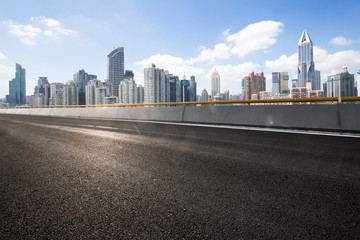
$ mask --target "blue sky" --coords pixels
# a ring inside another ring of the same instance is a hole
[[[181,77],[195,75],[198,85],[198,95],[205,88],[210,92],[210,73],[215,69],[219,72],[221,80],[221,91],[229,89],[231,94],[240,93],[240,80],[251,71],[259,72],[263,71],[267,77],[267,90],[271,91],[271,72],[276,71],[288,71],[291,78],[296,78],[297,52],[297,43],[303,30],[307,30],[314,44],[315,68],[322,72],[322,82],[326,79],[327,74],[340,72],[343,64],[348,64],[350,72],[354,73],[360,69],[360,52],[359,13],[360,1],[350,0],[345,4],[340,1],[284,1],[236,0],[208,1],[169,0],[149,1],[144,0],[122,1],[91,0],[85,1],[72,1],[2,0],[0,6],[0,99],[8,93],[8,81],[14,77],[15,63],[20,63],[27,71],[27,95],[31,95],[39,76],[47,76],[50,82],[65,82],[72,79],[74,73],[81,69],[96,75],[103,81],[106,77],[106,55],[115,47],[121,46],[125,48],[125,68],[135,71],[135,81],[139,84],[143,84],[143,70],[150,62]]]

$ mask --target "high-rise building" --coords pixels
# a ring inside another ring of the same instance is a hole
[[[137,88],[137,103],[141,104],[144,103],[144,87],[142,85],[138,85]]]
[[[195,80],[195,76],[191,76],[190,78],[190,82],[189,91],[190,91],[189,96],[190,99],[188,100],[191,102],[197,101],[197,84]]]
[[[289,83],[289,77],[288,72],[273,72],[272,75],[272,95],[274,96],[278,93],[281,95],[287,95],[289,92],[288,81]]]
[[[178,76],[175,76],[171,74],[168,75],[169,79],[169,82],[170,102],[181,102],[181,82]]]
[[[256,99],[255,95],[259,96],[259,92],[262,91],[266,91],[266,79],[264,76],[263,72],[261,73],[256,73],[256,75],[254,72],[250,73],[249,74],[249,75],[245,77],[245,94],[244,92],[245,98],[243,99],[247,100]]]
[[[298,86],[298,79],[292,79],[291,84],[291,88],[299,87]]]
[[[44,99],[44,106],[48,106],[49,105],[50,91],[50,85],[48,80],[47,77],[39,77],[38,81],[38,85],[36,87],[35,85],[34,94],[42,94]]]
[[[190,82],[188,79],[187,81],[185,75],[181,81],[181,101],[179,102],[190,102]]]
[[[58,90],[63,88],[64,86],[64,84],[62,83],[51,83],[50,86],[50,98],[56,98],[56,93]]]
[[[314,78],[312,84],[312,90],[321,90],[321,74],[319,70],[315,70],[315,73]]]
[[[130,78],[134,79],[134,74],[132,70],[125,70],[124,78],[126,79]]]
[[[66,105],[79,105],[79,98],[78,89],[74,81],[68,81],[65,85],[63,89],[63,104]]]
[[[169,102],[170,100],[170,89],[169,78],[165,76],[165,71],[162,69],[156,68],[155,64],[150,64],[149,67],[145,68],[144,71],[144,102],[147,103],[156,103]]]
[[[298,87],[305,87],[305,83],[308,82],[313,82],[315,77],[315,65],[313,59],[313,44],[306,30],[304,30],[298,43]]]
[[[121,47],[115,49],[108,54],[107,59],[108,60],[107,65],[107,79],[111,82],[113,91],[111,95],[115,96],[119,96],[118,89],[119,91],[119,86],[120,82],[124,79],[124,49],[125,48]]]
[[[220,76],[216,70],[212,73],[211,78],[211,92],[212,98],[218,94],[220,93]]]
[[[223,101],[228,101],[230,98],[229,90],[226,90],[222,93],[220,93],[221,99]]]
[[[357,96],[360,96],[360,70],[357,72],[359,76],[358,75],[357,82]]]
[[[11,106],[18,105],[25,105],[26,103],[26,73],[24,68],[22,68],[20,64],[16,63],[16,67],[15,78],[13,79],[9,82],[9,96],[8,101]]]
[[[245,98],[245,79],[244,77],[241,81],[241,99],[244,100]]]
[[[202,93],[201,94],[201,101],[209,101],[209,98],[208,93],[206,89],[203,89]]]
[[[97,76],[95,75],[90,74],[86,73],[84,69],[83,69],[81,70],[80,70],[76,73],[73,76],[74,83],[75,83],[78,89],[79,97],[79,105],[85,105],[86,103],[86,90],[86,86],[90,80],[95,79],[97,79]]]
[[[119,103],[124,104],[133,104],[137,103],[137,86],[135,82],[132,78],[128,78],[123,81],[120,82],[119,89]]]
[[[44,95],[41,93],[35,93],[35,94],[30,96],[30,106],[45,106],[44,99]]]
[[[88,105],[96,105],[96,101],[95,94],[96,88],[100,87],[101,82],[99,80],[95,79],[89,81],[85,88],[86,97],[85,98],[85,104]]]
[[[349,73],[346,65],[344,65],[343,68],[343,72],[341,73],[330,75],[327,78],[327,83],[326,81],[327,87],[327,97],[337,97],[339,96],[339,92],[341,91],[340,96],[343,97],[351,97],[355,96],[355,85],[354,74]]]

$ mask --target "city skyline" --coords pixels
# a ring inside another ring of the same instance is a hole
[[[268,3],[264,1],[256,1],[261,7],[259,16],[250,16],[245,10],[255,6],[244,2],[227,1],[221,6],[213,2],[206,2],[206,9],[199,3],[182,2],[170,3],[159,1],[155,4],[139,1],[112,3],[123,7],[122,15],[114,12],[115,7],[100,6],[95,2],[91,2],[82,10],[83,4],[74,2],[71,10],[66,11],[70,2],[51,4],[35,1],[31,4],[24,1],[5,1],[1,9],[0,30],[2,35],[0,47],[0,99],[8,93],[8,83],[14,76],[14,63],[20,63],[27,71],[27,94],[32,93],[39,76],[46,76],[50,82],[68,82],[74,73],[81,69],[94,74],[102,81],[106,79],[106,55],[118,46],[125,47],[125,69],[134,70],[136,84],[144,84],[143,70],[150,62],[179,76],[186,75],[194,75],[197,80],[198,96],[203,88],[210,90],[211,74],[216,69],[221,77],[221,91],[229,89],[233,95],[241,92],[241,79],[252,71],[265,73],[267,91],[271,91],[271,72],[289,72],[290,80],[297,77],[297,44],[299,37],[304,29],[308,31],[314,43],[314,60],[317,69],[321,70],[323,84],[326,80],[326,76],[332,73],[340,72],[343,64],[347,64],[351,73],[356,73],[360,68],[360,38],[356,32],[356,7],[359,3],[351,0],[347,5],[336,2],[328,3],[323,11],[308,10],[301,19],[289,13],[296,10],[292,4],[282,2]],[[325,16],[341,7],[343,11],[347,11],[348,15],[335,19],[330,19]],[[164,14],[158,17],[151,13],[152,9],[160,6],[164,10]],[[26,7],[17,14],[12,14],[19,3]],[[226,13],[226,17],[223,13],[215,20],[210,17],[218,10]],[[314,9],[323,7],[325,2],[319,1],[315,3]],[[281,9],[284,13],[281,17],[274,13],[274,9]],[[243,9],[241,18],[234,9]],[[170,18],[179,15],[181,9],[182,18]],[[125,19],[130,15],[132,22]],[[96,10],[96,14],[87,14]],[[104,16],[105,11],[109,16]]]

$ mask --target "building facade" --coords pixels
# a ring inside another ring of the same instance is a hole
[[[289,89],[288,85],[289,81],[289,77],[288,72],[273,72],[272,75],[272,94],[274,97],[278,93],[281,95],[288,95],[289,93]]]
[[[170,89],[169,78],[165,76],[165,71],[162,69],[156,68],[155,64],[150,64],[149,67],[145,68],[144,71],[144,103],[155,103],[170,102]]]
[[[342,73],[334,74],[327,77],[326,87],[326,91],[327,97],[339,97],[339,93],[341,97],[351,97],[355,96],[355,83],[354,74],[349,73],[346,64],[345,66],[344,64]]]
[[[10,81],[9,84],[9,94],[8,101],[10,106],[19,105],[25,105],[26,103],[26,72],[25,70],[20,64],[16,63],[16,67],[15,78]]]
[[[209,97],[208,93],[206,89],[203,89],[202,93],[201,94],[201,101],[209,101]]]
[[[63,89],[63,105],[79,105],[79,96],[77,87],[74,81],[68,81],[65,85]]]
[[[81,70],[80,70],[76,73],[73,76],[73,80],[76,85],[78,89],[79,97],[79,105],[85,105],[86,103],[86,86],[90,80],[97,79],[97,76],[95,75],[90,74],[86,73],[84,69],[83,69]]]
[[[124,47],[117,48],[110,52],[107,56],[107,78],[111,83],[113,88],[113,92],[110,94],[118,97],[119,95],[118,91],[120,82],[123,81],[124,77],[124,49]]]
[[[315,65],[313,59],[313,44],[306,30],[304,30],[298,43],[298,87],[305,87],[306,82],[313,82],[315,77]]]
[[[50,91],[50,85],[48,80],[47,77],[39,77],[38,81],[38,85],[36,87],[35,85],[34,94],[43,94],[44,102],[44,106],[48,106],[49,105]]]
[[[189,97],[190,98],[189,101],[192,102],[198,101],[197,100],[197,84],[195,80],[195,76],[190,76],[190,81],[189,92],[190,90]]]
[[[132,78],[128,78],[130,79],[126,79],[120,83],[119,88],[119,103],[124,104],[133,104],[137,103],[137,86],[135,82]]]
[[[212,73],[211,78],[211,93],[213,99],[214,97],[215,96],[220,93],[220,76],[219,74],[216,70]]]
[[[254,71],[244,78],[245,80],[244,99],[246,100],[257,99],[260,91],[266,91],[266,79],[263,72],[261,73],[256,73],[255,75]]]

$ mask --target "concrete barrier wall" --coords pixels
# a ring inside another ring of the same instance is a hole
[[[309,105],[263,105],[241,106],[203,106],[199,107],[195,106],[161,107],[109,107],[87,108],[40,108],[18,109],[0,109],[0,114],[16,114],[55,117],[65,117],[84,118],[107,119],[140,120],[200,123],[237,125],[287,128],[349,131],[360,132],[360,104],[335,104],[321,105],[311,104]]]

